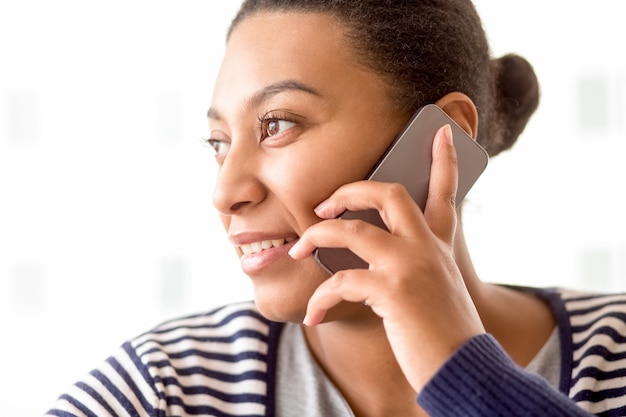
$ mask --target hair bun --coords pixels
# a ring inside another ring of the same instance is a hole
[[[531,116],[538,107],[540,94],[538,81],[533,68],[528,61],[519,55],[507,54],[491,62],[495,86],[494,94],[495,98],[494,108],[496,124],[499,128],[499,134],[491,135],[487,149],[490,155],[494,155],[513,146],[517,139],[524,129]]]

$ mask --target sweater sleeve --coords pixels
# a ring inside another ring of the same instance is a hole
[[[53,408],[48,411],[45,417],[83,417],[152,416],[161,415],[158,409],[159,399],[158,390],[154,385],[151,376],[131,345],[127,343],[99,367],[90,372],[86,377],[69,388],[66,393],[60,396]]]
[[[444,365],[423,389],[418,398],[418,402],[432,417],[459,416],[493,417],[497,416],[518,417],[554,417],[559,416],[576,417],[590,416],[565,395],[554,389],[540,376],[527,372],[513,362],[491,335],[484,334],[473,338],[460,348]]]

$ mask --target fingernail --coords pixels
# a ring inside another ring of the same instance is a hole
[[[307,311],[303,320],[303,325],[310,327],[320,324],[325,314],[323,312],[320,318],[319,314],[310,313],[307,308]]]
[[[321,217],[320,214],[324,214],[323,213],[328,206],[328,200],[324,200],[314,208],[314,212],[319,216]]]
[[[298,240],[289,250],[288,252],[289,256],[293,258],[294,259],[299,259],[301,254],[299,254],[301,243],[300,245],[301,240]]]
[[[442,131],[445,141],[449,144],[453,144],[453,137],[452,130],[450,124],[446,124],[443,128],[443,133]]]

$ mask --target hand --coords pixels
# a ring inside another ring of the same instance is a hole
[[[433,161],[427,203],[423,214],[402,185],[364,181],[344,185],[316,209],[316,214],[325,220],[309,228],[289,253],[294,259],[309,257],[316,247],[347,247],[367,262],[370,268],[339,271],[318,287],[310,299],[304,323],[310,326],[320,323],[329,309],[343,301],[366,303],[381,318],[396,359],[410,384],[418,392],[454,352],[471,337],[485,331],[454,259],[453,244],[456,225],[455,197],[457,186],[457,164],[450,126],[445,126],[437,132],[433,145]],[[389,231],[359,220],[340,220],[335,218],[346,210],[373,209],[378,210]]]

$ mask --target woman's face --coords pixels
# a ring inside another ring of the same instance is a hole
[[[219,170],[213,199],[229,237],[240,257],[242,269],[252,280],[257,304],[263,314],[278,321],[302,321],[310,295],[329,275],[311,258],[296,262],[286,253],[295,240],[310,226],[320,221],[312,210],[342,184],[363,179],[408,119],[407,115],[392,109],[382,78],[360,66],[343,37],[341,25],[331,16],[309,13],[261,13],[245,19],[232,32],[215,86],[211,107],[208,113],[212,142],[216,148]],[[343,305],[329,315],[348,314],[350,307]]]

